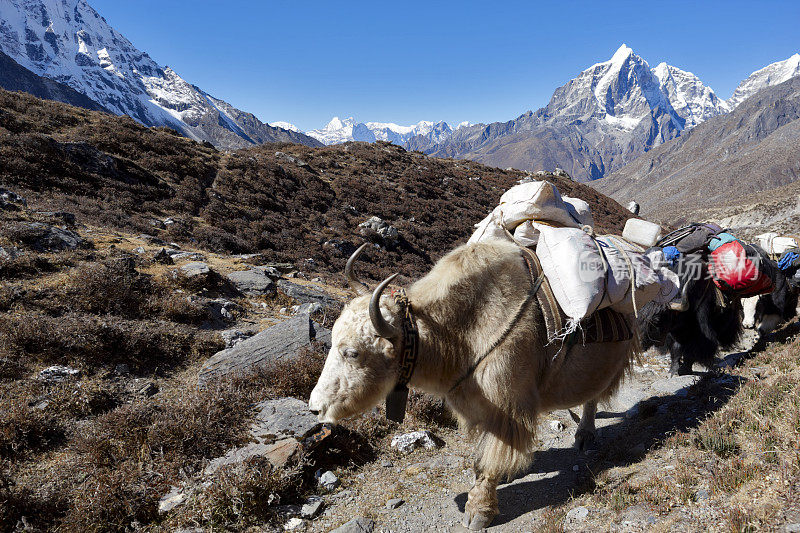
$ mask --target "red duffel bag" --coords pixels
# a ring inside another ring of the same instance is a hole
[[[773,292],[773,281],[763,263],[763,257],[754,249],[749,251],[738,241],[732,241],[720,246],[711,253],[711,259],[709,263],[709,269],[715,284],[719,289],[728,292],[732,292],[740,296],[753,296]]]

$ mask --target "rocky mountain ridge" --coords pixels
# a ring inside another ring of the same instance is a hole
[[[545,170],[559,166],[581,181],[596,179],[628,163],[651,148],[669,140],[709,118],[727,112],[728,105],[694,75],[663,63],[653,69],[629,47],[622,45],[609,60],[593,65],[555,91],[548,105],[535,112],[530,111],[511,121],[477,125],[461,129],[436,146],[431,146],[423,151],[436,155],[470,159],[504,167],[509,166],[530,170]]]
[[[800,161],[797,156],[797,148],[800,144],[800,77],[794,77],[778,85],[764,89],[744,101],[728,114],[713,118],[668,143],[662,144],[609,176],[591,183],[594,187],[620,201],[635,200],[641,204],[644,217],[671,220],[684,216],[705,218],[707,207],[717,204],[746,203],[759,194],[775,189],[771,194],[780,194],[776,188],[790,185],[800,177]]]
[[[84,0],[5,0],[0,5],[0,50],[33,73],[69,86],[114,114],[127,115],[148,126],[168,126],[195,140],[210,142],[219,148],[230,149],[268,142],[298,142],[318,147],[318,142],[300,133],[273,127],[190,84],[169,67],[161,67],[113,28]]]

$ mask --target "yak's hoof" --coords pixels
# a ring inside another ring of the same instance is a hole
[[[476,531],[484,529],[491,523],[494,518],[495,514],[488,514],[476,513],[471,515],[470,513],[465,513],[461,524],[465,527],[471,530]]]
[[[575,438],[574,447],[578,450],[582,452],[586,451],[592,446],[596,439],[596,430],[592,429],[579,429],[576,431]]]

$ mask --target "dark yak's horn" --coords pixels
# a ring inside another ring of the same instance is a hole
[[[354,263],[368,245],[368,243],[364,243],[357,249],[355,251],[347,261],[344,272],[349,286],[359,295],[368,294],[368,287],[362,282],[358,278],[355,274],[353,268]]]
[[[369,314],[373,325],[379,336],[388,339],[394,338],[398,335],[398,331],[385,320],[380,310],[380,300],[383,290],[399,275],[395,273],[386,279],[378,285],[372,294],[371,300],[369,306]]]

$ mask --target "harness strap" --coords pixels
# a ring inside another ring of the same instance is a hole
[[[523,252],[523,257],[528,265],[529,272],[533,272],[534,268],[530,265],[534,265],[536,272],[539,272],[544,279],[541,285],[541,291],[537,293],[537,298],[543,313],[549,339],[556,333],[561,331],[564,327],[563,318],[560,307],[548,279],[544,276],[544,272],[539,259],[535,252],[517,240],[509,230],[503,226],[505,233],[514,243],[518,245]],[[551,224],[544,224],[546,225],[555,226]]]
[[[479,365],[505,340],[535,297],[546,280],[545,276],[534,253],[529,249],[522,247],[523,252],[522,257],[525,262],[528,269],[531,286],[527,296],[503,332],[490,346],[469,368],[465,374],[461,376],[449,390],[448,394],[457,388],[465,380],[472,375]],[[539,272],[538,277],[534,278],[534,272]]]

